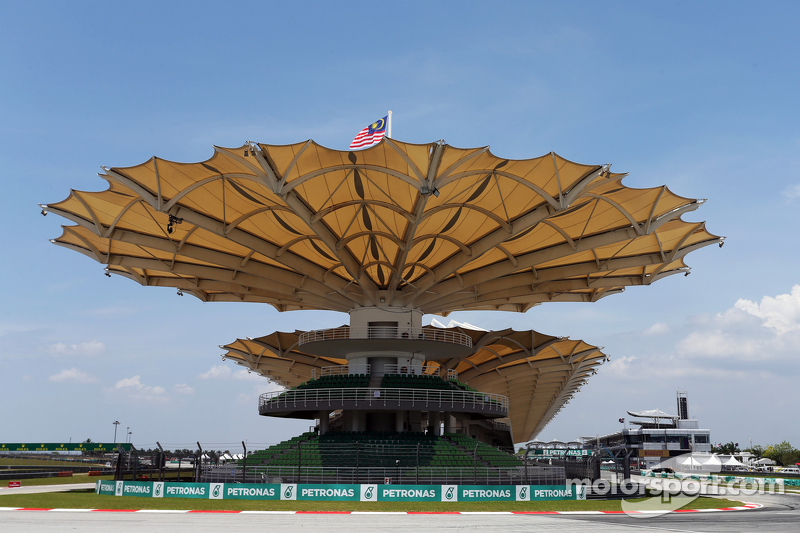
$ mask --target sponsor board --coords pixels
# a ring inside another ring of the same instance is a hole
[[[383,485],[378,488],[378,501],[441,501],[441,491],[442,487],[439,485]]]
[[[121,482],[116,482],[122,485],[122,496],[148,497],[152,497],[153,484],[148,482]]]
[[[98,494],[105,495],[115,495],[116,489],[116,482],[112,481],[106,481],[102,480],[104,481],[99,481],[99,485]]]
[[[435,501],[451,502],[464,501],[536,501],[585,499],[585,487],[556,485],[547,486],[513,485],[401,485],[349,484],[326,485],[320,484],[252,484],[230,483],[188,483],[109,481],[99,480],[96,485],[95,492],[102,495],[149,497],[161,498],[167,497],[208,499],[339,501],[405,501],[412,502]]]
[[[210,495],[209,487],[209,483],[164,483],[164,497],[198,498],[208,499]]]
[[[530,501],[541,501],[564,500],[576,500],[577,491],[575,486],[551,485],[553,486],[530,486]],[[585,499],[585,492],[583,492],[584,496],[583,499]],[[585,491],[585,487],[581,487],[584,491]]]
[[[280,500],[297,500],[297,484],[281,484],[280,493]]]
[[[378,501],[378,485],[361,485],[360,492],[360,501]]]
[[[223,499],[224,483],[211,483],[209,489],[209,499]]]
[[[232,499],[261,500],[276,500],[283,499],[281,496],[281,484],[237,484],[225,484],[223,489],[219,491],[219,496],[214,496],[214,485],[223,486],[223,484],[212,484],[211,498]]]
[[[517,493],[514,486],[486,486],[464,485],[458,485],[458,501],[515,501]]]
[[[553,457],[583,457],[592,456],[592,450],[574,449],[531,449],[529,452],[530,455],[539,455]]]
[[[10,444],[4,443],[0,443],[0,452],[15,451],[69,451],[88,452],[92,451],[109,452],[115,452],[118,446],[126,451],[130,451],[132,444],[128,443],[36,443],[16,443]]]

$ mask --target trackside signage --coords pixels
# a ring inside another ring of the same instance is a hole
[[[312,484],[252,484],[230,483],[188,483],[109,481],[97,480],[95,493],[103,495],[149,497],[168,497],[210,499],[335,501],[395,501],[418,502],[430,501],[443,502],[472,501],[536,501],[585,499],[585,487],[556,485],[546,486],[515,485],[495,486],[471,485],[396,485],[340,484],[334,485]]]
[[[554,457],[579,457],[592,456],[592,450],[574,449],[533,449],[529,451],[531,455],[540,455]]]

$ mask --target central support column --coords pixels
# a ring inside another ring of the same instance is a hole
[[[433,427],[433,431],[435,436],[441,436],[441,428],[440,411],[433,411],[429,413],[430,425],[434,426]]]
[[[326,434],[329,430],[329,419],[330,411],[324,410],[319,411],[319,418],[320,422],[319,429],[319,434],[322,435]]]

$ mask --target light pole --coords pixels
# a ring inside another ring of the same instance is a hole
[[[131,434],[129,425],[126,429],[126,444],[128,441],[129,435]]]
[[[119,421],[115,421],[111,424],[115,425],[114,436],[114,444],[116,444],[117,427],[120,423]]]

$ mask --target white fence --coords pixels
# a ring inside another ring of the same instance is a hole
[[[502,395],[478,392],[400,388],[323,388],[319,389],[298,389],[281,392],[280,391],[264,393],[259,398],[259,411],[283,408],[312,408],[326,404],[340,404],[344,402],[354,402],[365,407],[399,401],[424,406],[444,404],[461,404],[466,407],[485,409],[494,412],[501,410],[507,412],[509,404],[508,398]]]

